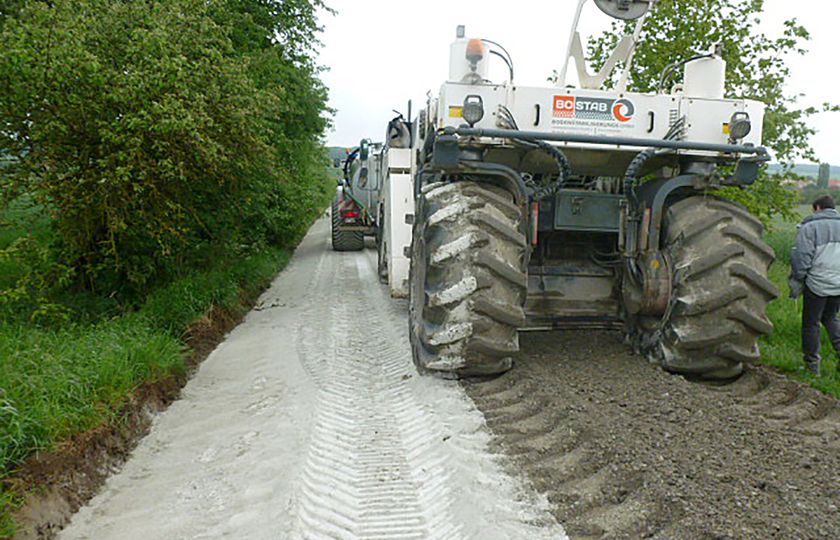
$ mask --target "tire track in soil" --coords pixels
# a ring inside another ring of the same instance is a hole
[[[370,336],[359,327],[359,320],[376,328],[379,321],[371,320],[368,306],[361,302],[346,301],[347,290],[359,293],[358,257],[344,258],[337,273],[318,273],[314,290],[331,292],[320,302],[328,307],[326,320],[322,310],[309,310],[299,331],[301,358],[321,392],[318,402],[319,414],[311,434],[310,452],[303,475],[299,529],[303,538],[460,538],[460,532],[449,512],[451,497],[447,489],[445,472],[435,460],[436,456],[421,451],[411,457],[402,440],[414,440],[421,448],[434,435],[426,430],[421,416],[411,410],[403,380],[402,351],[383,341],[382,336]],[[324,355],[322,343],[326,338],[332,355]],[[332,329],[327,337],[323,335],[322,328]]]
[[[567,537],[548,510],[549,503],[516,475],[509,475],[488,448],[490,436],[483,419],[457,382],[416,376],[411,360],[405,302],[393,302],[375,278],[375,253],[333,253],[329,247],[329,223],[321,219],[309,232],[287,268],[261,298],[259,305],[204,362],[178,401],[156,419],[150,435],[142,441],[122,470],[110,477],[102,492],[76,514],[61,536],[67,539],[146,539],[215,538],[294,539],[377,538],[381,540],[419,538],[502,540],[512,539],[561,540]]]
[[[837,401],[762,367],[754,368],[729,386],[704,386],[664,372],[629,352],[618,333],[600,332],[521,333],[522,350],[512,371],[492,381],[463,383],[493,432],[497,450],[512,456],[512,467],[525,470],[535,487],[551,501],[555,518],[564,524],[571,538],[689,538],[840,538],[840,408]]]
[[[309,452],[295,499],[297,520],[296,538],[380,539],[541,538],[561,539],[566,536],[547,511],[547,501],[536,501],[526,486],[516,486],[492,471],[501,469],[484,450],[489,437],[479,423],[465,433],[459,419],[451,422],[418,396],[418,383],[424,391],[437,392],[444,401],[461,392],[456,383],[425,379],[416,380],[407,342],[405,306],[391,300],[379,290],[369,253],[327,254],[314,272],[308,289],[319,292],[318,299],[305,309],[297,332],[300,360],[318,388],[317,407],[309,442]],[[462,401],[461,409],[471,404],[466,397],[455,397]]]

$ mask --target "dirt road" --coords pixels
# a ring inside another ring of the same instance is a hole
[[[290,264],[248,317],[203,364],[179,400],[157,419],[152,431],[120,472],[109,479],[102,492],[76,515],[60,538],[74,539],[289,538],[459,539],[566,538],[563,531],[532,487],[504,471],[503,459],[489,452],[490,438],[483,419],[458,383],[417,377],[411,361],[404,304],[389,300],[376,278],[375,253],[336,253],[329,250],[327,222],[321,219],[304,240]]]
[[[408,348],[405,303],[388,299],[375,277],[375,252],[336,253],[329,250],[327,223],[320,221],[255,310],[207,360],[176,403],[163,415],[126,465],[61,535],[64,539],[313,538],[563,539],[565,526],[571,538],[743,539],[840,539],[840,409],[837,402],[764,369],[753,370],[729,387],[702,386],[665,373],[629,352],[617,334],[607,332],[522,334],[522,351],[512,372],[491,381],[457,383],[415,376]]]
[[[514,370],[493,381],[466,386],[496,436],[496,443],[552,502],[555,517],[566,526],[570,538],[743,539],[840,539],[840,411],[837,401],[765,369],[754,369],[730,386],[708,387],[670,375],[629,352],[615,332],[521,334],[522,351]]]

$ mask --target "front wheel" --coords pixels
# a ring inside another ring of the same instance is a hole
[[[718,198],[693,196],[673,204],[667,211],[664,225],[666,234],[664,252],[672,267],[672,303],[664,320],[650,317],[630,317],[628,321],[629,338],[636,348],[669,371],[707,380],[728,380],[740,375],[745,365],[759,359],[758,339],[772,331],[772,325],[766,315],[767,304],[780,293],[766,275],[776,254],[762,239],[763,227],[759,220],[735,203]]]

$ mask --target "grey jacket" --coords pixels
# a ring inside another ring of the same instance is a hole
[[[834,209],[825,209],[805,218],[799,226],[795,244],[791,256],[791,274],[790,278],[792,290],[795,283],[804,284],[817,296],[840,296],[840,214]]]

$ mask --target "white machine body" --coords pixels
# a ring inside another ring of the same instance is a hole
[[[731,144],[761,146],[765,104],[753,100],[724,98],[725,62],[713,54],[684,65],[684,83],[669,93],[638,93],[625,91],[633,55],[645,18],[639,19],[633,34],[622,39],[606,69],[594,75],[588,74],[576,29],[585,0],[579,0],[572,36],[557,86],[534,87],[517,85],[510,81],[498,84],[487,81],[489,53],[478,61],[467,59],[468,40],[460,27],[457,39],[450,46],[449,79],[441,87],[438,95],[429,97],[420,125],[416,125],[411,149],[385,147],[382,196],[383,238],[387,246],[388,286],[392,296],[403,297],[408,295],[409,260],[408,253],[412,234],[409,216],[414,212],[413,184],[417,171],[414,156],[420,156],[428,132],[449,127],[457,128],[467,125],[464,106],[482,103],[483,115],[472,127],[490,129],[510,129],[500,111],[508,110],[522,131],[642,139],[663,139],[678,121],[682,127],[676,139],[697,143],[722,145]],[[630,162],[645,146],[552,141],[574,164],[576,175],[623,177]],[[730,140],[730,121],[735,113],[747,113],[751,126],[749,133],[736,141]],[[504,138],[476,137],[471,141],[490,152],[512,147],[512,143]],[[573,57],[585,80],[580,89],[565,83],[567,67]],[[670,155],[685,155],[713,161],[722,155],[713,150],[673,150]],[[619,62],[626,67],[614,90],[592,87],[608,79]],[[549,171],[554,172],[557,164],[548,160]],[[623,4],[616,4],[615,9],[621,11]]]
[[[581,37],[577,29],[586,0],[578,0],[565,59],[559,72],[556,86],[546,87],[515,86],[511,81],[495,84],[488,82],[485,76],[490,55],[486,54],[477,65],[482,79],[463,77],[471,66],[465,55],[468,42],[463,26],[459,27],[457,40],[450,47],[450,77],[440,90],[436,111],[428,110],[431,128],[458,127],[468,124],[463,117],[465,98],[475,102],[478,95],[483,104],[484,115],[473,127],[495,129],[507,127],[499,121],[499,109],[507,107],[522,131],[654,139],[662,139],[674,123],[683,118],[684,125],[679,139],[696,143],[761,145],[764,110],[764,103],[743,99],[724,99],[726,62],[714,53],[692,59],[683,65],[684,83],[674,87],[672,93],[636,93],[626,91],[635,51],[644,23],[656,0],[639,0],[632,2],[594,1],[600,9],[618,19],[637,19],[633,33],[623,37],[600,71],[594,75],[588,72]],[[625,171],[603,169],[615,152],[638,152],[644,148],[551,142],[573,155],[576,149],[587,150],[572,157],[578,173],[604,175],[621,174]],[[729,122],[735,112],[748,114],[752,129],[745,138],[735,141],[730,140]],[[572,87],[566,80],[568,67],[574,59],[580,81],[580,88]],[[620,65],[624,67],[614,89],[605,89],[604,85]],[[676,153],[704,157],[715,157],[715,152],[682,151]],[[498,145],[505,141],[487,139],[487,144]],[[627,165],[618,159],[616,165]]]
[[[504,84],[486,84],[472,85],[449,81],[442,85],[435,120],[436,128],[464,126],[463,106],[466,96],[480,96],[485,110],[484,117],[474,125],[479,128],[500,128],[498,110],[504,106],[510,111],[522,130],[550,133],[566,133],[651,139],[662,139],[677,119],[684,116],[686,121],[682,139],[702,143],[727,144],[729,137],[729,121],[735,111],[749,114],[752,130],[739,144],[760,145],[765,104],[754,100],[711,98],[718,93],[718,79],[704,86],[702,81],[695,84],[693,76],[689,81],[700,97],[681,92],[673,94],[618,93],[601,90],[549,87],[523,87]],[[591,157],[592,163],[585,160],[581,173],[612,174],[603,168],[615,151],[638,152],[644,148],[597,145],[578,143],[553,143],[571,151],[575,148],[597,150]],[[697,62],[714,74],[720,69],[719,63],[711,62],[707,66]],[[679,151],[693,155],[714,156],[711,152]]]
[[[684,81],[683,94],[697,98],[718,99],[723,99],[725,90],[725,76],[726,62],[718,57],[710,57],[696,60],[685,65],[684,70]]]
[[[384,181],[381,197],[383,207],[382,240],[385,245],[388,273],[388,287],[391,297],[403,298],[408,296],[408,285],[410,261],[407,254],[412,238],[412,228],[409,217],[413,215],[414,210],[412,152],[411,148],[385,148],[383,163]]]

